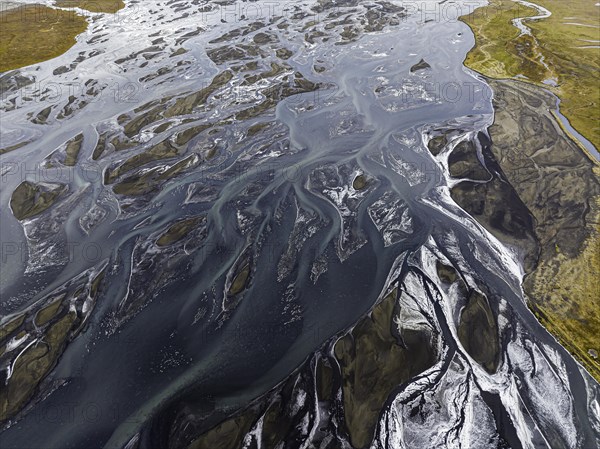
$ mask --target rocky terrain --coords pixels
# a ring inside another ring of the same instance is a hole
[[[548,92],[522,82],[489,80],[490,84],[495,93],[495,121],[489,132],[493,142],[491,151],[505,176],[533,217],[533,229],[537,242],[537,248],[532,245],[525,248],[527,252],[537,258],[536,263],[528,267],[523,287],[542,323],[572,351],[596,379],[600,379],[600,363],[596,355],[600,344],[598,331],[600,324],[600,282],[597,275],[600,265],[598,248],[600,227],[600,168],[597,161],[593,159],[564,133],[555,115],[556,98]]]

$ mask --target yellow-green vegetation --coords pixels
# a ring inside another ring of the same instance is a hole
[[[308,410],[307,404],[297,407],[295,399],[303,393],[302,375],[299,376],[292,376],[284,383],[279,391],[270,397],[265,397],[245,410],[237,413],[206,432],[194,440],[187,448],[192,449],[237,449],[243,446],[244,438],[252,428],[259,420],[262,430],[256,438],[261,448],[278,448],[283,446],[294,437],[301,419]]]
[[[540,320],[589,371],[600,381],[600,361],[594,358],[600,346],[600,288],[597,277],[600,266],[598,247],[600,215],[600,166],[592,162],[569,137],[563,133],[552,113],[554,97],[534,85],[512,80],[490,80],[489,84],[494,91],[495,120],[489,131],[493,144],[490,149],[510,184],[503,183],[507,189],[515,189],[511,195],[498,196],[492,188],[477,196],[491,206],[486,216],[513,217],[502,226],[509,232],[496,233],[490,220],[480,221],[502,240],[524,250],[526,275],[522,284],[528,303]],[[529,239],[514,240],[512,236],[524,236],[533,232],[536,241]],[[494,202],[494,198],[507,198],[501,202]],[[524,225],[515,227],[514,222]]]
[[[138,196],[152,193],[156,193],[160,185],[175,177],[186,170],[197,165],[198,161],[197,155],[193,154],[173,164],[163,171],[160,167],[148,170],[143,169],[124,179],[115,185],[113,191],[120,195]]]
[[[269,126],[269,122],[261,122],[251,126],[248,130],[248,136],[253,136]]]
[[[66,150],[65,164],[67,166],[73,166],[76,164],[78,156],[82,146],[83,134],[79,134],[74,138],[67,142]]]
[[[70,312],[64,316],[48,329],[43,340],[31,346],[20,355],[14,365],[11,380],[6,387],[0,390],[0,421],[6,420],[20,410],[33,395],[38,384],[48,373],[54,365],[62,352],[68,336],[76,320],[76,313]]]
[[[0,389],[0,423],[13,418],[32,400],[45,396],[52,386],[42,382],[56,365],[68,344],[75,335],[82,330],[82,324],[85,318],[84,303],[91,299],[96,300],[105,273],[106,267],[93,278],[82,279],[67,289],[44,299],[0,326],[0,363],[4,366],[13,366],[12,373],[3,383]],[[17,341],[16,345],[7,345],[10,340]]]
[[[271,68],[269,71],[267,71],[252,75],[245,75],[245,81],[250,84],[253,84],[260,80],[265,79],[271,78],[279,75],[290,69],[290,67],[286,65],[281,65],[274,62],[270,64]]]
[[[566,2],[555,0],[536,0],[537,4],[549,10],[553,14],[545,19],[525,21],[526,26],[531,30],[531,35],[523,34],[512,24],[512,18],[538,16],[537,10],[523,6],[511,0],[491,0],[488,6],[476,9],[474,13],[462,18],[472,29],[476,38],[476,46],[467,56],[465,64],[486,76],[494,78],[521,78],[549,89],[561,98],[561,111],[569,120],[573,127],[600,149],[600,127],[598,116],[600,105],[600,50],[597,45],[600,38],[600,8],[591,0],[573,0]],[[549,85],[548,80],[555,82],[556,86]]]
[[[168,118],[174,116],[190,114],[197,106],[205,103],[209,96],[215,92],[216,90],[225,85],[234,77],[231,71],[227,70],[216,75],[209,86],[198,91],[183,97],[176,100],[175,103],[164,112],[163,116]],[[163,109],[160,105],[158,111],[162,112]],[[153,111],[157,111],[156,107]]]
[[[369,447],[377,428],[378,417],[387,400],[397,387],[433,365],[436,359],[432,333],[425,329],[398,328],[395,321],[401,307],[397,300],[398,291],[395,287],[374,307],[369,315],[363,318],[334,344],[334,358],[323,354],[306,361],[296,374],[289,377],[275,392],[258,400],[247,409],[236,413],[197,438],[189,445],[187,449],[232,449],[241,447],[242,439],[258,421],[263,429],[256,437],[262,448],[280,448],[296,438],[298,431],[308,413],[318,404],[330,412],[323,415],[330,423],[321,422],[321,430],[325,432],[333,426],[341,432],[348,433],[352,448],[359,449]],[[246,277],[250,268],[250,262],[242,261],[237,276]],[[313,384],[316,389],[316,397],[308,396],[301,404],[298,400]],[[343,409],[338,404],[340,386],[342,391]],[[322,447],[336,448],[341,446],[328,444]],[[237,288],[244,288],[241,280]]]
[[[316,370],[315,384],[316,386],[317,395],[320,401],[330,401],[333,396],[334,371],[329,360],[320,358],[317,363]]]
[[[353,183],[353,188],[358,191],[363,189],[367,186],[368,182],[366,176],[362,174],[360,174],[354,178]]]
[[[157,243],[158,246],[168,246],[181,240],[185,237],[203,221],[203,217],[193,217],[176,222],[172,225],[158,238]]]
[[[65,52],[76,43],[75,37],[87,29],[87,23],[85,18],[71,11],[55,9],[40,5],[26,5],[0,13],[0,72],[3,72],[26,66],[53,58]]]
[[[55,301],[41,309],[37,314],[35,318],[35,322],[36,326],[42,326],[49,322],[52,318],[56,316],[62,304],[62,300],[64,299],[65,295],[63,295],[55,300]]]
[[[245,435],[250,429],[256,417],[251,409],[243,414],[227,420],[213,428],[192,442],[187,449],[236,449],[242,446]]]
[[[57,0],[54,5],[64,8],[72,8],[77,7],[91,12],[104,13],[115,13],[125,6],[124,2],[121,0]]]
[[[240,293],[245,289],[250,273],[250,266],[247,262],[242,268],[235,276],[228,291],[228,295],[234,296]]]
[[[597,187],[600,171],[599,165],[574,151],[574,146],[557,131],[559,122],[548,114],[552,101],[541,92],[516,84],[491,79],[490,83],[495,92],[496,119],[489,132],[494,144],[492,149],[509,180],[536,220],[535,232],[542,248],[535,267],[527,270],[524,287],[530,306],[540,321],[583,365],[600,382],[600,362],[597,358],[600,344],[600,284],[598,278],[600,267],[600,251],[598,193]],[[463,18],[475,34],[476,46],[467,56],[466,65],[490,78],[516,78],[549,89],[561,99],[561,111],[575,128],[599,149],[600,143],[599,109],[600,105],[600,9],[593,1],[577,0],[562,2],[555,0],[536,0],[537,4],[549,10],[553,14],[545,19],[525,20],[525,24],[531,31],[531,35],[521,33],[512,23],[513,18],[539,15],[537,10],[519,5],[511,0],[490,0],[490,4]],[[532,113],[540,126],[530,127]]]
[[[210,128],[213,125],[209,124],[203,124],[201,125],[195,126],[187,129],[177,134],[176,138],[175,143],[180,146],[187,144],[190,140],[205,130]]]
[[[4,325],[0,329],[0,340],[3,340],[11,333],[21,326],[26,316],[19,316],[9,321]]]
[[[11,197],[10,204],[11,209],[15,217],[19,220],[27,219],[37,215],[43,212],[51,206],[58,200],[59,196],[67,190],[67,186],[63,184],[37,184],[27,181],[25,181],[16,188]]]
[[[447,284],[451,284],[455,282],[459,278],[457,272],[452,266],[446,265],[441,262],[437,259],[436,266],[437,274],[441,281]]]
[[[436,270],[440,280],[446,284],[452,284],[460,279],[459,289],[460,295],[465,297],[466,304],[461,313],[458,328],[458,336],[462,345],[469,354],[475,360],[489,372],[493,373],[497,370],[500,352],[498,326],[487,297],[475,290],[471,290],[468,294],[464,283],[452,266],[446,265],[438,260],[436,264]]]
[[[24,141],[26,142],[21,142],[17,144],[9,146],[9,147],[0,148],[0,155],[13,151],[26,145],[32,141]],[[0,14],[0,24],[2,23],[1,12]]]
[[[536,9],[523,6],[510,0],[491,0],[488,6],[476,9],[472,14],[460,18],[469,25],[475,35],[476,45],[467,55],[465,65],[487,76],[498,78],[508,78],[520,75],[526,76],[533,80],[540,77],[534,73],[539,62],[524,50],[528,36],[520,36],[520,30],[513,25],[512,20],[517,17],[529,17],[537,15]]]
[[[177,157],[178,152],[168,140],[165,140],[155,145],[144,152],[133,155],[115,168],[105,172],[105,184],[111,184],[120,176],[132,170],[150,162]]]
[[[540,263],[533,281],[533,290],[546,294],[532,305],[533,310],[542,324],[558,339],[565,348],[575,355],[592,376],[600,381],[600,361],[597,356],[600,351],[599,341],[600,331],[600,269],[600,236],[598,232],[598,223],[595,222],[596,232],[590,239],[579,257],[571,258],[560,252],[551,260]]]

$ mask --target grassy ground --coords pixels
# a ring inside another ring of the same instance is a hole
[[[87,26],[86,18],[71,11],[51,8],[46,6],[34,4],[26,5],[0,13],[0,72],[8,71],[51,59],[62,54],[74,45],[76,36],[86,30]],[[55,5],[64,8],[78,7],[93,12],[115,13],[125,6],[123,0],[58,0]]]
[[[572,0],[564,3],[557,0],[534,0],[538,4],[553,12],[549,18],[524,22],[531,29],[532,35],[522,35],[512,23],[513,18],[538,15],[536,10],[522,6],[510,0],[491,0],[489,5],[462,19],[470,26],[476,36],[476,46],[467,56],[466,65],[490,78],[517,78],[548,88],[561,98],[561,111],[578,131],[600,149],[600,48],[592,48],[600,46],[600,9],[592,0]],[[600,382],[600,367],[598,358],[600,327],[599,301],[600,297],[600,241],[599,208],[592,207],[585,220],[590,229],[590,235],[577,255],[568,256],[557,246],[555,255],[542,254],[537,268],[526,280],[524,287],[526,293],[531,299],[530,305],[542,323],[587,369]],[[543,205],[534,203],[527,205],[534,212]],[[543,219],[536,224],[544,228],[547,224]],[[553,80],[557,86],[546,85],[546,80]],[[600,168],[595,167],[596,176],[600,173]],[[582,198],[589,193],[581,191]]]
[[[590,374],[600,381],[600,366],[598,362],[598,336],[600,332],[600,311],[598,307],[598,299],[600,295],[600,280],[598,276],[600,269],[600,239],[595,235],[588,243],[581,256],[573,259],[564,256],[556,258],[551,263],[543,262],[538,269],[539,274],[535,276],[535,289],[540,292],[545,291],[547,295],[532,305],[533,310],[540,321],[552,334],[556,336],[564,347],[577,357]]]
[[[545,80],[553,80],[557,86],[544,85],[561,98],[561,111],[578,131],[600,149],[600,127],[598,116],[600,105],[600,51],[599,47],[600,33],[600,8],[591,0],[571,0],[567,2],[556,0],[536,0],[536,3],[552,12],[550,18],[524,22],[532,31],[532,35],[520,35],[520,31],[511,22],[512,18],[536,16],[538,11],[518,4],[510,0],[490,0],[490,4],[461,19],[472,28],[476,38],[476,47],[468,54],[465,64],[484,75],[494,78],[524,78],[541,86]]]
[[[115,13],[125,6],[124,2],[121,0],[56,0],[55,5],[64,8],[70,8],[77,7],[93,12]]]
[[[22,67],[53,58],[67,51],[75,42],[75,38],[88,27],[85,18],[70,11],[58,10],[39,5],[29,5],[13,9],[0,14],[0,72],[6,71]]]

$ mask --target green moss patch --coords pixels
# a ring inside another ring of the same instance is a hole
[[[64,53],[75,44],[77,35],[85,31],[87,27],[86,18],[71,11],[55,9],[40,5],[26,5],[0,13],[0,72],[3,72],[27,66],[54,58]]]
[[[10,202],[10,206],[15,217],[19,220],[27,219],[42,213],[58,200],[59,196],[67,190],[67,186],[63,184],[51,184],[47,183],[41,184],[37,184],[27,181],[23,181],[15,190],[12,195]]]
[[[91,12],[102,13],[115,13],[121,9],[124,8],[125,4],[122,0],[57,0],[54,5],[64,8],[80,8]]]

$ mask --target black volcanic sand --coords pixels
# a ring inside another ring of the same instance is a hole
[[[320,427],[325,433],[314,437],[313,441],[321,440],[327,431],[350,441],[354,448],[365,448],[371,443],[380,414],[391,394],[401,385],[433,365],[437,358],[428,333],[408,329],[399,334],[393,319],[398,314],[397,292],[395,288],[365,317],[349,332],[326,343],[323,350],[317,352],[281,385],[246,408],[205,431],[189,445],[187,449],[232,449],[240,447],[244,438],[258,420],[262,418],[261,447],[293,447],[308,436],[301,433],[303,416],[315,408],[314,397],[310,396],[311,391],[316,391],[316,398],[328,419],[322,419]],[[169,446],[182,447],[184,437],[176,432],[184,426],[181,422],[193,425],[194,421],[190,416],[185,416],[185,409],[179,408],[176,419],[171,422]],[[299,395],[309,392],[299,402]],[[335,447],[333,440],[330,445],[320,447]],[[327,355],[330,350],[334,355]]]
[[[597,315],[599,283],[593,267],[598,265],[598,255],[591,249],[583,256],[586,245],[598,246],[598,200],[600,193],[600,183],[595,165],[579,146],[567,136],[552,113],[556,108],[556,97],[538,87],[512,80],[488,80],[494,92],[495,123],[489,128],[490,143],[484,135],[479,136],[486,168],[493,174],[493,180],[483,183],[464,181],[455,186],[451,193],[455,201],[502,241],[514,247],[523,256],[526,275],[523,287],[533,309],[541,320],[584,365],[598,379],[600,375],[600,365],[588,350],[600,348],[599,332],[600,320]],[[482,167],[471,151],[470,160],[465,159],[463,147],[458,157],[454,157],[454,152],[449,156],[450,173],[477,180]],[[570,273],[557,278],[564,263],[571,263]],[[437,154],[443,141],[439,140],[430,145],[431,152]],[[566,319],[572,320],[566,331],[563,324]],[[586,319],[574,320],[578,315],[585,315]],[[461,161],[461,167],[456,169],[456,161]]]
[[[495,372],[498,366],[500,353],[498,331],[496,320],[486,297],[473,289],[469,294],[466,307],[462,310],[458,331],[458,335],[461,342],[466,351],[480,364],[490,373]]]
[[[464,141],[457,145],[447,159],[451,177],[465,179],[451,190],[453,199],[500,240],[520,250],[526,271],[533,274],[541,259],[548,256],[547,247],[553,248],[557,240],[570,254],[577,255],[586,237],[586,211],[591,197],[598,191],[589,160],[574,143],[567,139],[548,112],[554,105],[554,98],[518,82],[494,83],[496,115],[496,123],[490,129],[491,143],[483,132],[478,135],[481,157],[472,141]],[[292,448],[295,440],[293,434],[301,422],[302,413],[291,413],[289,406],[294,403],[293,394],[283,392],[292,389],[291,384],[314,383],[319,400],[326,402],[341,392],[342,406],[332,418],[338,434],[345,434],[353,448],[365,448],[371,443],[378,417],[388,397],[395,388],[431,366],[435,360],[435,355],[427,343],[427,336],[404,334],[400,338],[393,329],[393,318],[395,314],[395,293],[391,293],[351,330],[332,345],[334,358],[316,354],[300,368],[300,374],[289,377],[284,386],[256,401],[253,405],[206,431],[188,447],[194,449],[214,447],[230,448],[239,447],[243,437],[262,416],[265,422],[262,435],[264,447],[275,447],[280,443]],[[460,289],[465,305],[460,314],[458,334],[461,343],[470,356],[492,374],[500,363],[500,349],[498,325],[488,297],[473,289],[467,290],[455,269],[438,261],[437,274],[445,284],[460,283]],[[449,142],[442,134],[429,141],[429,149],[435,155],[439,154]],[[556,182],[553,186],[531,174],[533,169],[549,171]],[[567,166],[581,174],[578,182],[566,187],[563,181],[572,177],[563,171]],[[510,110],[516,117],[511,120],[505,116]],[[505,157],[510,145],[511,157]]]
[[[551,112],[556,108],[555,97],[542,89],[522,82],[488,80],[495,93],[494,103],[495,121],[489,130],[492,143],[490,150],[508,180],[535,220],[535,232],[541,246],[541,259],[549,257],[546,253],[558,244],[563,252],[574,258],[578,255],[586,238],[590,236],[589,222],[595,218],[589,214],[592,207],[593,198],[600,195],[600,183],[593,171],[594,164],[589,158],[562,130]]]
[[[480,132],[479,137],[486,166],[493,177],[490,182],[474,182],[486,178],[483,167],[476,155],[476,148],[472,145],[458,145],[449,158],[449,169],[451,174],[460,172],[459,178],[466,178],[471,176],[474,181],[466,180],[453,187],[451,191],[452,196],[459,206],[465,210],[482,224],[493,234],[501,240],[510,244],[517,248],[525,248],[524,257],[524,266],[529,271],[534,267],[537,259],[538,243],[534,233],[534,220],[531,214],[511,185],[506,182],[490,151],[490,146],[485,135]],[[455,150],[459,150],[459,156],[452,156]]]

